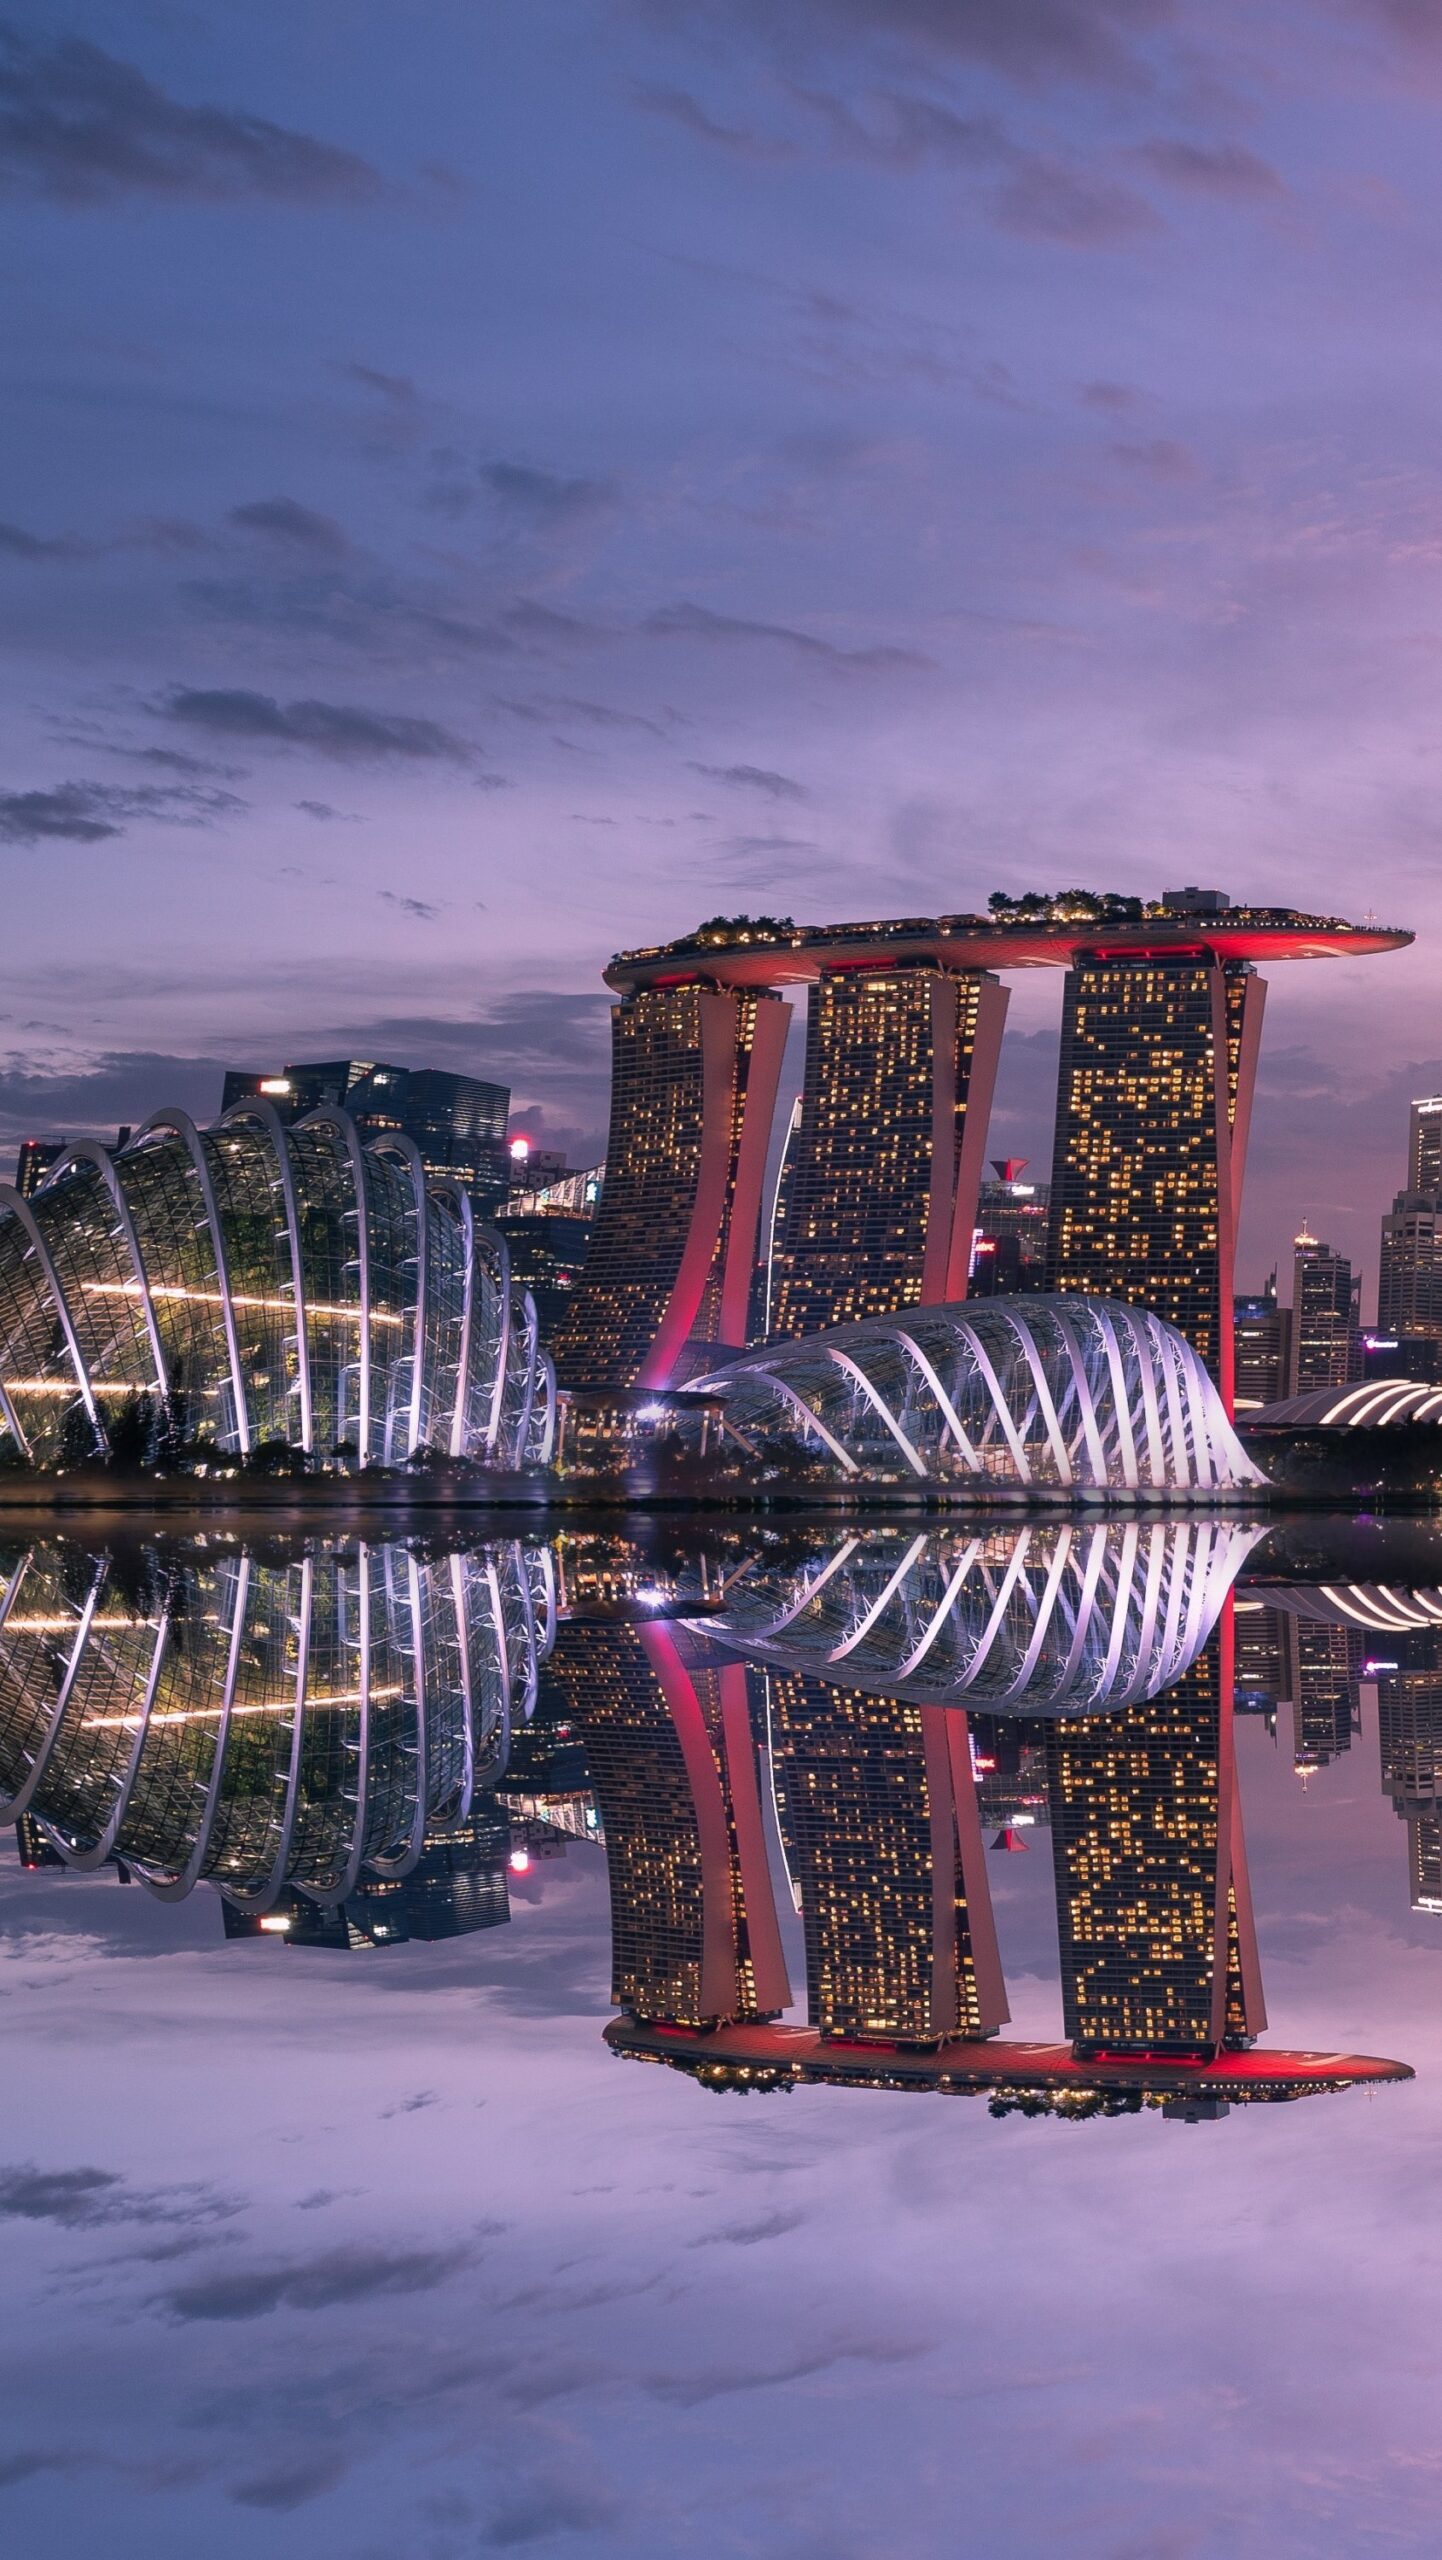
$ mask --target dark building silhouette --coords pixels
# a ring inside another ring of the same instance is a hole
[[[1354,1630],[1284,1611],[1279,1613],[1282,1640],[1281,1699],[1291,1706],[1294,1766],[1301,1776],[1313,1774],[1350,1749],[1356,1722],[1357,1684],[1363,1641]]]
[[[275,1936],[288,1945],[347,1950],[413,1941],[434,1942],[505,1924],[510,1917],[507,1873],[512,1827],[507,1809],[492,1796],[477,1795],[468,1818],[432,1826],[417,1864],[401,1878],[366,1877],[340,1904],[322,1904],[296,1891],[285,1894],[263,1912],[248,1911],[223,1901],[225,1937]]]
[[[1278,1304],[1276,1272],[1271,1274],[1264,1292],[1234,1298],[1234,1393],[1237,1412],[1280,1401],[1289,1391],[1292,1310]]]

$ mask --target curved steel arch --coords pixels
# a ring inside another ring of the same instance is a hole
[[[88,1161],[97,1168],[114,1207],[136,1280],[136,1287],[155,1368],[157,1392],[163,1398],[168,1390],[165,1354],[155,1313],[149,1277],[140,1248],[132,1210],[119,1179],[111,1153],[97,1141],[83,1139],[68,1143],[46,1179],[58,1179],[70,1165]]]
[[[86,1361],[77,1337],[66,1297],[42,1232],[26,1199],[12,1185],[0,1183],[0,1212],[17,1216],[27,1235],[50,1296],[75,1373],[77,1389],[98,1440],[108,1448],[108,1435],[94,1395]]]
[[[167,1108],[153,1114],[137,1134],[136,1144],[155,1131],[167,1131],[181,1138],[197,1176],[213,1248],[236,1418],[236,1431],[241,1454],[248,1454],[252,1441],[248,1397],[242,1368],[225,1243],[213,1179],[202,1136],[193,1119],[182,1110]]]
[[[413,1317],[412,1378],[406,1456],[413,1454],[420,1440],[427,1316],[430,1297],[429,1192],[424,1165],[415,1142],[400,1132],[385,1131],[367,1140],[364,1152],[377,1157],[388,1157],[405,1167],[411,1177],[417,1232],[417,1284]]]
[[[371,1349],[370,1216],[364,1168],[364,1150],[354,1120],[342,1110],[326,1106],[304,1116],[296,1125],[298,1130],[324,1128],[338,1138],[350,1169],[356,1207],[360,1343],[358,1425],[359,1454],[362,1465],[370,1463],[371,1411]]]
[[[260,1096],[239,1102],[223,1114],[218,1128],[249,1125],[260,1128],[270,1141],[279,1176],[290,1251],[297,1348],[297,1377],[301,1410],[302,1448],[309,1455],[314,1450],[314,1422],[311,1383],[309,1334],[295,1169],[286,1131],[274,1106]]]

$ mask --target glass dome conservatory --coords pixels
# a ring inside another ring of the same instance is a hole
[[[265,1443],[395,1465],[423,1450],[511,1467],[548,1459],[554,1428],[554,1382],[529,1294],[512,1290],[507,1251],[458,1186],[427,1177],[414,1143],[396,1133],[363,1138],[342,1110],[320,1110],[287,1129],[267,1102],[242,1102],[205,1132],[178,1110],[157,1114],[129,1145],[114,1151],[87,1140],[69,1147],[30,1200],[0,1184],[0,1428],[36,1463],[106,1451],[127,1402],[148,1397],[176,1439],[243,1456]]]

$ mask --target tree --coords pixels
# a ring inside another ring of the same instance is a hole
[[[109,1423],[108,1434],[111,1464],[119,1470],[131,1472],[140,1470],[151,1461],[156,1435],[155,1399],[148,1391],[133,1389],[128,1392]]]
[[[66,1409],[61,1425],[56,1463],[63,1469],[85,1466],[93,1463],[97,1455],[97,1434],[84,1403],[77,1399]]]

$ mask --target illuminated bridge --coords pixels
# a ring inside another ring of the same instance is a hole
[[[1411,934],[1281,909],[1233,906],[1220,891],[1182,889],[1153,902],[1077,893],[994,900],[992,913],[821,926],[722,918],[681,940],[619,955],[605,974],[616,995],[608,1169],[588,1260],[557,1344],[563,1386],[657,1389],[687,1380],[721,1347],[746,1345],[755,1269],[765,1262],[771,1330],[783,1336],[964,1297],[1007,996],[997,972],[1044,967],[1066,972],[1049,1240],[1051,1286],[1138,1299],[1185,1333],[1230,1401],[1232,1269],[1265,988],[1258,961],[1354,957],[1403,947]],[[783,987],[808,990],[803,1094],[778,1169],[771,1140],[790,1015]]]
[[[363,1139],[347,1113],[325,1108],[286,1128],[266,1101],[240,1103],[204,1132],[180,1111],[161,1112],[118,1151],[89,1141],[70,1145],[31,1199],[0,1184],[0,1429],[32,1460],[81,1460],[111,1447],[120,1431],[243,1455],[267,1443],[393,1465],[426,1451],[516,1468],[550,1456],[555,1384],[528,1293],[512,1290],[506,1244],[479,1221],[464,1189],[427,1176],[414,1143],[396,1132]]]

